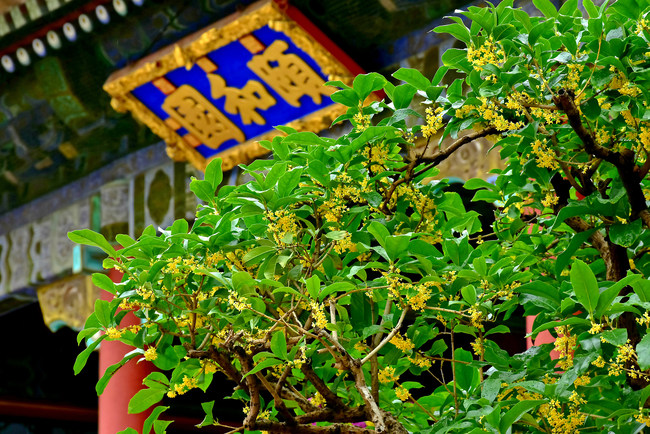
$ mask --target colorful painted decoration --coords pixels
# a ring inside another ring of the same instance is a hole
[[[85,32],[91,32],[93,29],[93,24],[91,19],[85,14],[81,14],[78,18],[78,22],[81,29]]]
[[[54,30],[50,30],[49,32],[48,30],[46,37],[48,42],[51,47],[55,49],[59,49],[61,46],[61,40],[59,36]]]
[[[113,0],[113,6],[115,10],[119,15],[124,16],[126,15],[128,11],[126,2],[123,0]]]
[[[110,16],[107,10],[104,6],[100,5],[95,10],[96,15],[99,21],[103,24],[108,24],[110,21]]]
[[[47,54],[46,46],[45,45],[41,39],[37,38],[32,41],[32,47],[34,51],[38,56],[43,57]]]
[[[1,62],[3,67],[7,72],[11,73],[15,71],[15,64],[12,58],[8,55],[3,55],[0,61]]]
[[[335,89],[324,85],[330,79],[349,79],[360,70],[345,55],[345,66],[300,26],[298,22],[270,2],[254,8],[225,26],[208,28],[193,36],[188,44],[168,48],[133,67],[118,72],[109,78],[104,88],[113,96],[112,104],[117,110],[130,111],[168,143],[168,152],[173,159],[188,160],[201,170],[210,159],[220,156],[226,169],[267,152],[256,142],[275,134],[274,126],[289,124],[298,129],[318,131],[328,126],[341,112],[329,97]]]
[[[22,48],[18,48],[16,52],[16,56],[18,60],[22,65],[27,66],[31,63],[31,60],[29,54],[26,49],[21,47]]]
[[[77,39],[77,35],[75,27],[70,23],[65,23],[63,26],[63,32],[65,36],[68,40],[72,42],[76,40]]]

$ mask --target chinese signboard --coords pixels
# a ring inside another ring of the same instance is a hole
[[[337,58],[319,42],[326,38],[320,34],[315,38],[303,28],[315,29],[294,9],[280,10],[275,3],[257,3],[241,15],[202,31],[137,64],[110,77],[104,88],[113,96],[112,105],[118,110],[131,112],[167,142],[169,155],[176,160],[188,160],[202,170],[211,158],[220,157],[224,159],[224,170],[267,152],[256,142],[275,134],[274,126],[288,125],[300,130],[318,131],[327,127],[343,110],[332,102],[330,95],[336,89],[323,85],[330,79],[347,80],[360,70],[335,48]],[[327,40],[325,44],[331,50],[333,45]]]

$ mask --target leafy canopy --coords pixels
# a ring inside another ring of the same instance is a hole
[[[138,240],[119,235],[123,250],[116,251],[98,234],[85,230],[71,232],[71,240],[102,248],[108,255],[105,265],[125,272],[118,285],[98,273],[94,283],[116,295],[114,301],[99,301],[78,340],[106,332],[78,356],[76,372],[101,340],[119,340],[137,348],[98,381],[100,394],[113,372],[133,357],[149,359],[160,369],[145,380],[145,388],[132,398],[129,410],[136,413],[195,388],[206,390],[216,377],[235,386],[231,397],[244,403],[243,426],[246,432],[496,432],[638,432],[648,421],[650,350],[650,292],[648,251],[650,219],[647,208],[650,137],[650,35],[645,2],[620,0],[609,8],[584,0],[585,17],[571,0],[558,10],[547,0],[532,1],[544,16],[531,16],[504,0],[496,7],[472,8],[435,30],[452,34],[468,47],[445,51],[442,66],[431,80],[412,68],[396,71],[397,87],[376,73],[357,76],[351,87],[339,81],[333,99],[349,108],[338,121],[350,120],[353,130],[335,139],[281,127],[287,135],[264,143],[274,156],[242,167],[254,180],[239,186],[223,185],[219,159],[207,166],[205,180],[192,180],[191,188],[203,202],[191,229],[183,219],[157,234],[150,226]],[[438,164],[481,136],[494,140],[504,168],[494,171],[495,183],[473,178],[465,183],[475,202],[494,204],[494,225],[483,228],[477,212],[465,208],[459,194],[446,190],[447,180],[431,181]],[[513,316],[536,315],[532,336],[547,329],[558,339],[520,354],[509,354],[494,342]],[[168,407],[159,405],[146,422],[145,431],[163,432],[168,423],[157,418]],[[120,328],[120,319],[130,309],[142,320],[141,325]],[[214,402],[206,402],[204,424],[218,424],[212,413]],[[370,94],[383,89],[391,101],[372,101]],[[463,75],[448,85],[440,85],[451,71]]]

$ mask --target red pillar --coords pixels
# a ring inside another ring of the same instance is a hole
[[[128,403],[132,396],[138,391],[143,388],[142,381],[153,369],[153,364],[145,361],[138,363],[135,357],[117,371],[110,380],[104,392],[99,398],[98,425],[98,434],[114,434],[131,426],[141,434],[145,419],[149,416],[150,410],[137,414],[128,414]],[[122,360],[123,356],[134,348],[117,341],[103,341],[100,346],[99,357],[99,364],[100,378],[108,367]],[[121,323],[121,327],[138,324],[140,320],[130,313],[124,317]],[[121,282],[122,273],[114,270],[110,270],[109,275],[114,282]],[[106,291],[102,291],[101,298],[107,300],[111,300],[113,296]]]
[[[526,348],[532,348],[530,347],[549,343],[554,343],[555,339],[548,330],[544,330],[538,334],[534,342],[531,337],[526,337]],[[531,333],[533,329],[533,324],[536,316],[526,316],[526,333],[527,335]],[[551,350],[551,358],[555,359],[559,358],[559,353],[555,350]]]

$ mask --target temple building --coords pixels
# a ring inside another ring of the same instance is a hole
[[[225,183],[243,182],[237,165],[267,155],[257,141],[280,133],[273,127],[281,125],[318,133],[328,128],[342,110],[329,98],[334,88],[322,86],[328,79],[348,82],[363,71],[376,71],[395,81],[390,74],[400,67],[415,68],[433,77],[443,52],[462,43],[430,31],[457,8],[468,6],[464,0],[159,0],[0,0],[0,341],[4,342],[0,363],[0,433],[112,433],[141,422],[143,415],[126,415],[126,404],[149,367],[144,364],[125,369],[99,401],[94,388],[100,370],[120,359],[125,349],[106,342],[79,376],[73,376],[73,363],[80,349],[75,338],[100,295],[89,276],[102,270],[102,252],[72,244],[66,234],[73,229],[92,228],[114,241],[116,233],[138,237],[147,226],[164,227],[181,218],[193,220],[197,201],[189,189],[190,176],[201,177],[206,162],[215,157],[224,158]],[[483,175],[498,164],[498,155],[487,156],[488,142],[475,142],[444,163],[443,175],[463,179]],[[202,416],[192,411],[192,396],[179,401],[169,432],[191,432]],[[224,403],[220,415],[238,422],[235,403]],[[203,431],[221,432],[216,426]]]

